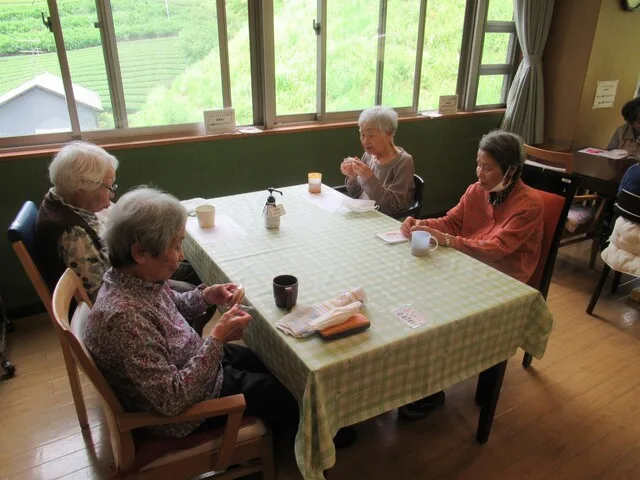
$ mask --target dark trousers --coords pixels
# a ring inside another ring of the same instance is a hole
[[[297,424],[299,416],[297,403],[291,394],[267,369],[251,350],[243,346],[232,344],[225,344],[222,363],[223,369],[223,384],[220,396],[226,396],[243,393],[246,404],[245,416],[258,416],[276,431],[281,424]]]
[[[275,435],[288,428],[297,426],[299,416],[297,403],[291,394],[267,369],[251,350],[243,346],[232,344],[224,344],[223,371],[223,385],[220,393],[220,397],[238,394],[244,394],[246,406],[244,415],[259,417],[273,430]],[[200,426],[199,430],[220,426],[226,422],[226,417],[218,417],[208,420]]]
[[[190,263],[186,261],[182,261],[177,269],[174,273],[169,281],[168,281],[171,288],[176,291],[182,293],[190,291],[202,283],[200,279]]]

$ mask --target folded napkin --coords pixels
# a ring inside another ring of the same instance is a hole
[[[377,207],[374,200],[364,199],[344,198],[342,205],[349,210],[353,212],[359,213],[363,213],[373,211],[378,209],[378,205]]]
[[[291,312],[275,323],[276,327],[282,331],[297,338],[305,337],[325,328],[343,323],[354,314],[359,313],[361,306],[367,299],[366,294],[362,288],[355,288],[323,303],[319,303],[311,306],[298,306]]]

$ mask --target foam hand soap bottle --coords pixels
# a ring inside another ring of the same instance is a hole
[[[276,201],[273,195],[273,191],[282,194],[282,192],[271,187],[267,189],[269,192],[269,196],[264,207],[263,212],[264,223],[266,228],[269,229],[279,228],[280,224],[280,217],[285,214],[283,205],[276,205]]]

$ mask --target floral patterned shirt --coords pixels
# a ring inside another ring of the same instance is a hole
[[[109,263],[106,250],[97,249],[91,238],[82,227],[76,226],[65,231],[61,236],[58,243],[58,253],[65,265],[73,270],[82,281],[85,289],[93,300],[101,284],[103,275],[109,267]],[[52,188],[49,192],[52,198],[60,202],[79,216],[99,235],[103,232],[106,219],[105,215],[98,216],[94,213],[67,203]]]
[[[84,340],[96,363],[126,411],[153,411],[169,416],[178,414],[197,402],[219,396],[222,385],[223,371],[221,367],[223,343],[211,336],[203,340],[186,322],[205,312],[206,306],[200,288],[182,294],[172,290],[166,283],[151,283],[112,268],[107,271],[88,320]],[[166,436],[182,437],[194,430],[201,422],[190,422],[150,428],[153,433]]]

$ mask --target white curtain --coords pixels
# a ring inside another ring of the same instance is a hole
[[[543,142],[544,130],[544,90],[542,66],[542,56],[548,35],[553,13],[554,0],[514,0],[514,12],[517,34],[524,57],[519,66],[508,94],[506,111],[502,124],[503,129],[516,133],[522,136],[526,143],[534,144]]]

